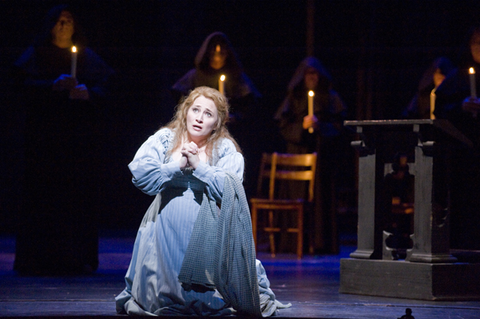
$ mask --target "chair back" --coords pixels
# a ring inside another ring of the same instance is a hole
[[[262,192],[264,179],[269,179],[268,194],[268,198],[271,200],[275,199],[277,182],[281,180],[300,181],[304,181],[308,183],[308,201],[312,202],[314,198],[314,190],[317,153],[303,154],[293,154],[275,153],[263,153],[261,161],[259,177],[257,187],[257,193],[259,197]]]

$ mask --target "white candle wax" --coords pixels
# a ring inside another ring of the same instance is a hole
[[[314,93],[311,89],[308,93],[308,115],[311,116],[314,114],[313,108],[314,102]],[[310,133],[313,133],[313,127],[310,127],[309,130]]]
[[[75,46],[73,46],[71,50],[72,51],[71,62],[71,75],[72,77],[76,77],[77,61],[77,50]]]
[[[430,119],[435,119],[434,111],[435,107],[435,102],[436,96],[435,92],[436,90],[435,88],[431,91],[430,96]]]
[[[219,92],[222,94],[224,94],[224,82],[226,78],[226,76],[225,75],[221,75],[219,79]]]
[[[473,67],[472,67],[470,68],[469,69],[469,73],[470,85],[471,97],[472,99],[476,99],[476,86],[475,75],[475,71]]]

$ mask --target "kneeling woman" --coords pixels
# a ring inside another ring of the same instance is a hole
[[[226,128],[229,107],[226,98],[216,90],[208,87],[198,87],[178,106],[173,120],[154,134],[142,145],[129,165],[135,186],[145,193],[156,197],[145,215],[137,234],[130,265],[125,278],[127,288],[116,298],[117,312],[135,315],[158,315],[177,314],[207,316],[212,315],[229,315],[234,313],[258,316],[269,316],[275,314],[278,308],[287,307],[275,299],[262,265],[255,257],[249,210],[242,184],[244,165],[244,159],[237,144]]]

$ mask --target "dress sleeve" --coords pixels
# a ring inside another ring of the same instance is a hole
[[[162,129],[147,139],[138,150],[133,160],[128,166],[133,176],[132,180],[133,184],[143,192],[149,195],[157,195],[162,189],[164,184],[172,179],[177,174],[181,174],[178,162],[165,163],[165,156],[168,145],[168,141],[172,133],[169,129]]]
[[[226,139],[223,140],[219,150],[219,160],[215,166],[211,166],[205,163],[201,162],[193,174],[197,178],[205,183],[208,195],[215,199],[216,201],[220,202],[223,195],[223,187],[226,174],[224,173],[227,171],[236,174],[243,182],[244,166],[244,159],[242,154],[236,150],[235,146],[232,141]]]

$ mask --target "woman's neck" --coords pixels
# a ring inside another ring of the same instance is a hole
[[[203,139],[196,139],[192,138],[187,132],[187,136],[184,140],[184,142],[190,143],[188,142],[194,142],[197,146],[199,149],[203,149],[206,147],[208,138],[207,140],[206,138]]]
[[[69,48],[73,46],[73,43],[71,39],[53,39],[51,43],[60,48]]]

